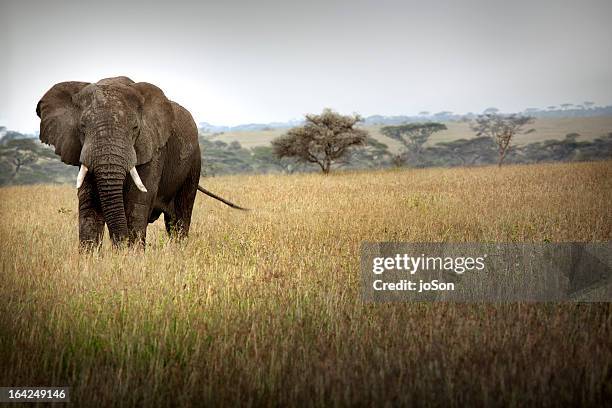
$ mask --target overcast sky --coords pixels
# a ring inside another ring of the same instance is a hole
[[[149,2],[1,0],[0,125],[26,132],[39,128],[34,105],[53,84],[66,80],[95,81],[105,77],[123,75],[158,85],[171,98],[189,109],[197,121],[231,125],[252,122],[286,121],[329,106],[343,113],[378,114],[413,114],[423,111],[480,112],[491,105],[508,112],[563,103],[579,103],[588,100],[601,104],[612,104],[612,0],[498,1],[494,0],[402,1],[335,1],[331,0],[273,1],[178,1]]]

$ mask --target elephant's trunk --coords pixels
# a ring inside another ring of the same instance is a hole
[[[100,126],[96,142],[92,143],[91,148],[83,152],[83,162],[92,166],[103,215],[113,243],[118,244],[127,238],[128,230],[124,202],[124,185],[128,169],[131,165],[129,157],[130,147],[124,137],[118,137],[120,130],[114,129],[110,126]]]
[[[127,222],[124,205],[123,188],[127,172],[124,166],[113,164],[104,164],[96,167],[94,172],[99,196],[103,214],[112,240],[114,244],[118,244],[126,238],[128,234]]]

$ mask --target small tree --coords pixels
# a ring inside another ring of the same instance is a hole
[[[443,124],[435,122],[430,122],[426,123],[415,123],[393,126],[386,126],[381,128],[381,132],[388,137],[399,141],[404,145],[405,149],[404,156],[411,155],[414,161],[418,161],[419,158],[423,150],[423,146],[428,140],[431,135],[436,132],[447,129],[447,127]],[[397,165],[403,161],[402,156],[396,156],[393,162]]]
[[[363,120],[359,115],[349,116],[342,115],[329,109],[324,109],[320,115],[309,114],[305,116],[305,124],[290,130],[285,134],[272,141],[273,152],[279,159],[286,158],[293,158],[299,162],[318,164],[324,174],[329,173],[332,165],[343,161],[352,147],[365,145],[368,135],[367,131],[354,127]]]
[[[526,134],[535,131],[535,129],[523,130],[524,126],[533,122],[533,117],[513,114],[507,115],[503,115],[494,113],[480,115],[476,118],[472,128],[478,137],[485,136],[492,138],[497,144],[499,158],[497,166],[501,167],[504,159],[509,151],[510,143],[515,134]]]
[[[232,150],[241,150],[242,148],[242,147],[239,141],[233,140],[235,141],[230,142],[229,145],[229,149]]]

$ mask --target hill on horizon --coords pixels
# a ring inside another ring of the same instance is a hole
[[[513,144],[520,145],[548,140],[561,140],[569,134],[578,134],[581,141],[591,141],[599,137],[605,136],[612,132],[612,115],[608,116],[551,118],[536,118],[531,126],[536,132],[526,135],[517,135],[513,140]],[[288,128],[270,128],[265,130],[234,130],[219,132],[201,132],[210,136],[211,140],[217,140],[226,143],[238,142],[243,148],[251,148],[269,145],[272,140],[286,132]],[[465,121],[445,122],[448,129],[434,134],[425,146],[432,146],[441,142],[448,142],[460,139],[471,139],[476,136],[470,127],[470,123]],[[391,152],[396,153],[403,147],[398,141],[391,139],[381,133],[380,129],[384,126],[379,124],[373,125],[366,123],[363,127],[369,131],[371,137],[380,142],[386,144]]]
[[[368,126],[373,126],[396,125],[408,123],[437,121],[438,122],[465,122],[473,119],[477,117],[477,113],[469,112],[465,114],[460,114],[447,111],[442,111],[431,114],[426,112],[416,115],[382,115],[376,114],[363,117],[363,125]],[[545,109],[529,108],[517,113],[523,115],[531,116],[535,118],[578,118],[608,116],[612,116],[612,106],[597,106],[587,107],[580,105],[562,104],[566,108]],[[241,124],[233,126],[212,124],[204,121],[198,123],[198,128],[205,133],[211,133],[253,131],[267,131],[279,129],[286,129],[301,125],[304,121],[301,119],[293,119],[285,122],[253,123]],[[499,110],[492,107],[483,112],[495,112]],[[572,109],[568,106],[576,106]]]

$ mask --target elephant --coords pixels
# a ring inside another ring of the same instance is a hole
[[[69,81],[55,84],[38,102],[36,112],[40,120],[40,141],[55,147],[55,152],[65,164],[79,166],[76,185],[78,198],[79,240],[81,247],[91,248],[101,245],[105,223],[113,245],[139,243],[145,247],[147,226],[163,213],[167,233],[182,239],[188,235],[195,198],[198,190],[235,208],[245,210],[199,186],[201,159],[197,127],[190,113],[179,104],[168,99],[160,88],[150,83],[133,81],[127,76],[101,79],[95,83]]]

